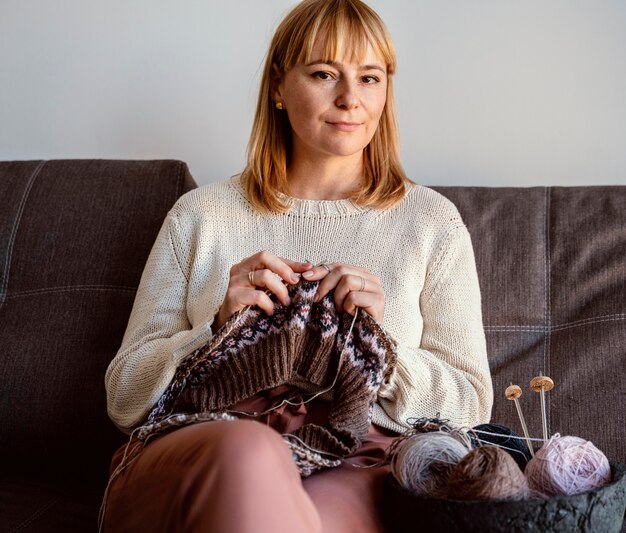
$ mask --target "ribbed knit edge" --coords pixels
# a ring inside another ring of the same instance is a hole
[[[287,321],[279,331],[271,333],[261,340],[210,364],[210,371],[200,386],[186,388],[176,402],[175,410],[183,406],[193,406],[206,411],[223,409],[263,391],[284,384],[296,373],[307,381],[320,387],[330,386],[336,370],[336,361],[332,361],[332,354],[335,347],[335,336],[324,337],[319,329],[311,325],[302,330],[290,326]],[[257,313],[246,315],[244,320],[235,327],[239,330],[253,326]],[[205,353],[204,358],[210,363],[210,353]]]
[[[374,400],[376,392],[368,390],[364,378],[358,370],[346,362],[344,362],[340,371],[334,400],[329,415],[329,425],[347,444],[356,440],[359,444],[366,437],[369,429],[368,415],[370,403]]]
[[[296,436],[306,443],[309,447],[322,453],[330,453],[338,456],[343,457],[357,450],[360,445],[360,440],[354,439],[346,439],[346,443],[340,440],[325,428],[315,424],[306,424],[290,433]]]

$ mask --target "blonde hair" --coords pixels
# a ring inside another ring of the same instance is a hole
[[[384,209],[392,206],[403,198],[408,180],[400,164],[395,103],[392,81],[396,68],[396,56],[388,31],[379,16],[361,0],[304,0],[293,9],[280,24],[273,37],[264,66],[256,112],[249,143],[247,165],[242,174],[242,180],[250,201],[258,209],[284,213],[288,208],[280,194],[288,192],[287,168],[291,147],[291,127],[285,112],[276,109],[272,96],[272,79],[275,75],[274,64],[282,75],[297,64],[310,62],[316,39],[322,34],[325,38],[322,61],[330,61],[345,57],[355,62],[364,56],[369,43],[386,64],[388,78],[386,103],[374,136],[364,151],[364,176],[367,184],[351,198],[358,205]]]

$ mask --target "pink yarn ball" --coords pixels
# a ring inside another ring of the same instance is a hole
[[[604,486],[611,481],[611,472],[609,462],[606,456],[596,447],[591,442],[575,436],[561,436],[557,434],[550,439],[534,456],[529,462],[524,471],[531,489],[549,496],[578,494]]]

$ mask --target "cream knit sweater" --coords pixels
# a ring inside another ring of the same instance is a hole
[[[287,214],[261,214],[248,203],[238,177],[199,188],[181,196],[166,218],[144,269],[122,346],[106,372],[109,417],[126,433],[142,423],[173,377],[178,363],[212,337],[211,324],[227,289],[230,266],[263,249],[286,258],[314,262],[340,262],[364,267],[380,278],[385,292],[384,328],[398,343],[398,362],[390,380],[381,387],[372,422],[400,433],[407,428],[410,418],[438,416],[456,425],[471,426],[489,421],[493,397],[482,322],[480,294],[470,236],[454,205],[432,189],[411,185],[404,199],[393,208],[382,211],[358,207],[351,200],[323,201],[289,199],[292,207]]]

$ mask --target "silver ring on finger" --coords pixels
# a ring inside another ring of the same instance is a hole
[[[323,263],[319,266],[321,266],[325,269],[326,269],[329,274],[332,270],[327,264]]]
[[[254,275],[255,271],[254,270],[250,270],[248,274],[248,279],[251,285],[256,286],[254,279]]]
[[[361,284],[359,291],[360,292],[364,291],[366,282],[365,281],[364,277],[360,276]]]

